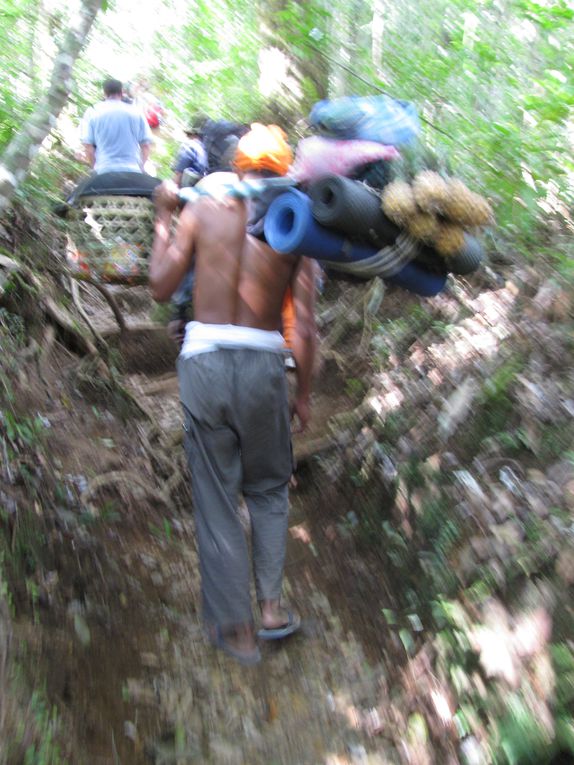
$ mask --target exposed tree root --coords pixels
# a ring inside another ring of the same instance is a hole
[[[94,338],[100,347],[105,347],[105,342],[102,336],[93,326],[81,302],[80,289],[78,282],[73,277],[70,281],[72,298],[75,306],[78,312],[88,327]]]
[[[47,395],[51,400],[50,387],[47,381],[48,363],[55,341],[55,331],[53,325],[47,325],[43,334],[42,341],[37,359],[38,374],[41,381],[44,386]]]
[[[378,277],[373,280],[369,289],[363,297],[363,327],[362,334],[357,353],[361,357],[365,355],[369,348],[376,326],[374,319],[383,301],[385,290],[384,281]]]
[[[373,414],[373,409],[369,401],[370,396],[367,396],[360,405],[353,409],[341,412],[333,416],[329,421],[331,426],[338,431],[346,430],[359,431],[367,418]]]
[[[362,322],[361,316],[357,310],[357,306],[363,301],[357,301],[357,305],[346,306],[342,307],[341,312],[335,321],[333,326],[329,333],[324,340],[322,344],[324,354],[331,353],[334,346],[338,345],[347,332],[351,329],[356,329]]]
[[[98,351],[94,344],[79,330],[71,314],[50,296],[47,285],[27,267],[12,259],[0,255],[0,305],[7,307],[10,311],[22,317],[25,321],[40,324],[43,317],[56,327],[62,337],[65,344],[73,350],[83,355],[98,355]]]
[[[9,610],[4,597],[0,601],[0,695],[5,702],[8,698],[8,660],[10,652],[10,646],[12,638]],[[6,731],[6,704],[3,703],[0,707],[0,731]],[[0,744],[0,750],[2,749]]]
[[[170,478],[166,481],[162,492],[167,504],[171,505],[173,495],[182,483],[187,483],[189,479],[185,472],[180,471],[180,465],[177,463]]]
[[[95,494],[104,489],[108,489],[112,487],[122,488],[130,494],[134,494],[134,488],[137,487],[150,499],[159,502],[169,508],[170,504],[169,498],[155,488],[146,480],[139,475],[129,471],[112,471],[97,477],[90,482],[88,486],[81,495],[80,500],[84,506],[91,508],[93,513],[97,516],[97,511],[90,501]]]
[[[83,354],[88,355],[98,356],[98,350],[94,344],[84,335],[78,330],[73,319],[67,311],[59,306],[52,298],[46,296],[41,299],[41,304],[47,317],[54,323],[64,336],[64,341],[72,350],[76,350]]]
[[[345,371],[348,364],[346,357],[342,354],[333,350],[325,350],[322,347],[320,351],[321,355],[321,363],[327,360],[331,360],[335,362],[338,368],[341,372]]]
[[[106,288],[106,287],[100,284],[93,283],[93,285],[107,301],[119,327],[120,333],[124,333],[128,328],[123,315],[115,298]]]
[[[337,440],[331,436],[325,436],[302,444],[299,448],[295,449],[294,454],[295,461],[298,467],[303,464],[307,463],[315,457],[319,456],[332,449],[336,448],[338,445]]]

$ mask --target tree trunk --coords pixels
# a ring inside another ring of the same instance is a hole
[[[348,69],[357,56],[357,42],[359,34],[359,21],[364,0],[347,0],[346,2],[334,5],[331,18],[331,25],[329,34],[331,41],[331,54],[334,64],[331,68],[329,80],[329,94],[331,98],[336,98],[349,95],[349,91],[354,89],[349,87],[348,74]]]
[[[383,38],[385,22],[384,21],[384,5],[383,0],[373,0],[373,9],[371,29],[372,42],[371,45],[371,60],[378,77],[382,79],[382,60]]]
[[[0,159],[0,212],[7,207],[13,194],[27,174],[31,163],[42,143],[53,127],[70,94],[72,83],[71,77],[74,64],[84,46],[97,14],[104,0],[82,0],[77,22],[68,29],[54,63],[50,85],[46,93],[28,120],[12,139]]]

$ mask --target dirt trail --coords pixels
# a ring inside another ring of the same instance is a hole
[[[517,285],[486,272],[487,285],[455,285],[426,305],[397,290],[386,295],[380,316],[368,317],[373,296],[366,285],[346,287],[326,300],[322,340],[325,360],[315,386],[313,426],[293,444],[302,459],[292,497],[284,596],[304,615],[302,631],[281,645],[263,645],[263,662],[248,670],[206,645],[200,619],[200,583],[187,474],[181,447],[182,423],[174,365],[176,353],[161,324],[149,324],[154,311],[146,290],[126,290],[116,295],[128,320],[128,331],[121,337],[100,294],[84,295],[85,308],[96,331],[109,338],[109,364],[117,366],[131,402],[57,344],[43,364],[41,384],[27,385],[28,399],[19,403],[50,422],[49,447],[44,466],[59,484],[56,520],[48,540],[54,557],[39,588],[36,625],[22,619],[17,636],[30,655],[38,658],[38,678],[47,677],[46,696],[56,706],[69,736],[68,763],[83,765],[214,763],[218,765],[426,765],[460,763],[463,746],[475,755],[484,729],[482,718],[474,717],[471,736],[452,712],[487,689],[493,708],[491,729],[507,696],[506,675],[485,680],[491,668],[481,645],[470,654],[465,636],[487,635],[491,623],[511,658],[512,615],[475,597],[469,585],[449,607],[461,622],[446,630],[432,611],[433,593],[447,591],[451,574],[460,582],[483,581],[473,553],[490,543],[489,571],[506,576],[495,555],[545,573],[566,528],[558,516],[539,535],[550,547],[531,546],[508,492],[509,476],[534,493],[541,479],[551,487],[537,464],[508,458],[486,428],[491,409],[479,408],[473,423],[471,402],[488,374],[500,409],[496,425],[508,437],[522,421],[539,444],[545,432],[533,414],[533,403],[562,424],[552,443],[557,455],[565,449],[563,406],[572,400],[571,383],[555,384],[555,359],[566,358],[567,342],[559,324],[548,323],[535,303],[525,312]],[[539,700],[538,660],[549,666],[545,637],[522,658],[521,683],[525,699],[536,700],[534,720],[549,712],[552,688]],[[541,606],[531,614],[520,605],[520,618],[549,621],[545,586],[513,578],[512,586]],[[366,350],[382,316],[388,321],[375,339],[385,343],[366,369]],[[525,399],[523,377],[508,391],[518,357],[529,379]],[[559,480],[573,472],[549,458],[548,470]],[[525,521],[532,524],[532,512],[549,513],[535,493]],[[547,289],[535,282],[527,287],[533,297]],[[436,438],[437,427],[443,429],[446,442]],[[470,420],[449,439],[465,416]],[[466,686],[456,689],[461,672]],[[557,493],[547,501],[560,505]]]
[[[127,486],[119,503],[116,490],[96,492],[93,498],[99,517],[84,529],[71,522],[69,556],[60,562],[59,579],[72,581],[64,615],[55,608],[44,613],[41,651],[47,670],[47,693],[61,708],[77,744],[72,754],[73,763],[247,763],[251,764],[384,763],[385,738],[371,736],[381,723],[376,708],[392,679],[399,653],[382,618],[381,608],[394,606],[380,563],[361,561],[340,520],[345,511],[314,482],[312,470],[302,469],[297,490],[293,491],[284,596],[303,613],[302,633],[279,645],[264,646],[261,666],[246,670],[206,645],[200,622],[198,563],[188,496],[176,507],[167,507]],[[125,471],[154,480],[141,441],[143,424],[122,422],[87,402],[76,410],[76,431],[64,414],[52,413],[54,442],[62,476],[70,477]],[[135,291],[128,296],[131,329],[118,346],[128,388],[145,410],[151,411],[162,432],[176,440],[182,425],[172,349],[162,328],[140,330],[139,297]],[[296,451],[327,433],[329,417],[353,405],[330,369],[316,387],[313,430],[295,444]],[[113,319],[97,296],[91,294],[85,305],[99,332],[113,333]],[[150,310],[142,298],[140,314]],[[31,634],[22,634],[23,639],[38,640]]]

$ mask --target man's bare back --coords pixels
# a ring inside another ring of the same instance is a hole
[[[267,244],[245,234],[244,203],[234,200],[225,205],[207,197],[196,204],[192,212],[196,229],[194,258],[195,272],[194,307],[194,318],[201,322],[215,324],[230,324],[267,330],[278,330],[281,325],[281,311],[285,291],[296,276],[302,258],[275,253]]]
[[[177,190],[164,183],[158,189],[156,200],[158,210],[154,251],[150,266],[150,284],[154,298],[159,301],[168,300],[190,268],[195,266],[194,305],[194,319],[205,324],[228,324],[273,331],[281,327],[281,310],[287,289],[291,288],[296,320],[295,335],[292,348],[297,370],[297,393],[293,406],[303,427],[309,418],[309,398],[314,351],[314,282],[312,262],[305,258],[277,253],[264,243],[246,234],[247,212],[245,202],[228,197],[221,199],[205,196],[192,204],[188,203],[181,214],[173,241],[169,244],[172,211],[177,203]]]

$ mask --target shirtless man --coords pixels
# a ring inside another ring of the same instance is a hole
[[[287,531],[288,485],[292,470],[289,413],[284,365],[284,342],[278,330],[285,290],[292,289],[296,318],[293,352],[296,364],[297,390],[292,409],[302,430],[310,419],[309,398],[315,343],[313,268],[308,259],[275,253],[268,245],[246,234],[247,208],[243,200],[205,196],[183,208],[173,242],[168,243],[171,214],[176,202],[172,189],[165,183],[157,195],[156,235],[150,269],[150,284],[155,300],[167,301],[191,266],[195,265],[194,320],[188,324],[178,364],[181,397],[186,417],[186,447],[190,464],[201,571],[204,618],[212,643],[246,665],[260,660],[250,602],[250,566],[247,542],[237,511],[239,494],[243,495],[250,515],[254,579],[261,613],[261,628],[256,636],[266,640],[286,637],[299,627],[299,617],[281,607],[280,600]],[[286,168],[290,162],[274,148],[274,140],[283,153],[289,150],[282,137],[275,132],[268,137],[273,149],[266,158],[264,145],[258,139],[259,155],[253,162],[254,170]],[[217,172],[199,183],[217,194],[218,184],[236,176]],[[243,170],[249,170],[249,157],[243,152]]]

